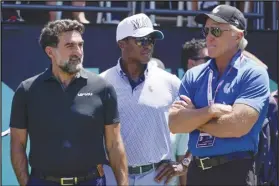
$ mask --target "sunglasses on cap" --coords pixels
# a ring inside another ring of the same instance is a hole
[[[222,29],[218,27],[205,27],[202,29],[202,33],[204,37],[208,37],[207,36],[209,33],[210,31],[211,35],[213,35],[215,37],[220,37],[224,31],[230,31],[230,29]]]
[[[196,57],[192,57],[191,59],[196,61],[201,60],[207,61],[211,59],[209,56],[201,57],[197,57],[199,56]]]
[[[146,46],[153,45],[155,44],[155,40],[154,38],[149,36],[150,37],[146,37],[134,38],[135,40],[136,45],[139,46]]]

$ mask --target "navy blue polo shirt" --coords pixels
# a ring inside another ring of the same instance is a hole
[[[242,103],[251,106],[259,112],[259,117],[249,133],[239,138],[221,138],[215,137],[214,144],[208,147],[201,147],[197,145],[198,139],[200,134],[200,130],[195,130],[190,133],[189,146],[190,152],[195,156],[215,156],[240,151],[250,151],[257,152],[259,139],[258,138],[261,127],[268,109],[268,101],[270,93],[269,90],[269,79],[267,71],[263,68],[256,65],[248,58],[242,56],[240,51],[238,51],[228,65],[222,76],[218,80],[219,73],[214,59],[211,60],[204,64],[202,64],[187,71],[182,80],[179,92],[180,95],[185,95],[189,97],[196,108],[202,108],[208,106],[208,96],[207,98],[209,74],[213,70],[212,87],[213,94],[216,89],[218,84],[222,81],[224,82],[219,88],[215,98],[215,103],[219,103],[223,104],[232,105],[236,103]]]
[[[106,162],[105,149],[104,150],[103,139],[106,125],[119,123],[116,94],[112,85],[108,83],[101,77],[83,69],[69,85],[65,89],[53,75],[50,67],[44,72],[22,82],[17,89],[13,98],[10,124],[10,128],[27,129],[30,139],[30,148],[29,161],[31,168],[41,172],[46,175],[59,176],[72,176],[85,175],[98,164],[102,164]]]

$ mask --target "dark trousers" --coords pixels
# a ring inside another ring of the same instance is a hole
[[[46,185],[44,186],[51,185],[61,185],[58,183],[54,182],[41,179],[37,178],[33,176],[30,176],[28,181],[27,186],[41,186]],[[99,177],[94,179],[83,182],[78,183],[77,185],[84,185],[101,186],[105,186],[106,184],[105,176],[101,177]]]
[[[239,160],[234,160],[230,162],[220,165],[211,168],[206,170],[202,170],[202,168],[198,167],[196,163],[193,160],[190,164],[188,168],[187,177],[187,186],[198,185],[215,185],[213,186],[220,185],[231,185],[238,186],[236,185],[247,186],[253,186],[257,185],[255,173],[255,169],[254,160],[250,159],[241,159]]]

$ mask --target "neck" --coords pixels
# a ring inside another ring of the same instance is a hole
[[[233,49],[231,50],[230,50],[226,52],[220,56],[216,58],[215,59],[216,64],[219,72],[221,74],[223,74],[226,68],[232,59],[235,54],[237,53],[238,49]]]
[[[58,66],[54,65],[52,65],[52,71],[53,75],[57,78],[64,87],[67,87],[72,80],[75,76],[77,74],[69,74],[62,71]]]
[[[123,70],[131,79],[136,80],[143,74],[145,69],[144,68],[144,64],[139,63],[141,62],[132,61],[134,60],[130,60],[127,58],[123,58],[122,56],[120,63],[121,67],[122,65]]]

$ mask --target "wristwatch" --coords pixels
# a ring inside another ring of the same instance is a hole
[[[189,158],[184,158],[182,161],[182,165],[188,168],[191,161],[191,159]]]

